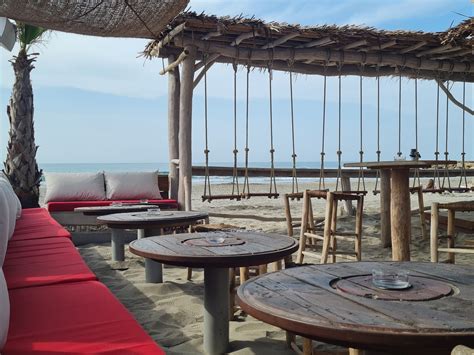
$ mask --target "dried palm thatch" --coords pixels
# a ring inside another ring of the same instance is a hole
[[[197,47],[198,55],[207,56],[213,62],[233,63],[263,68],[270,66],[276,70],[290,71],[308,74],[381,76],[386,75],[399,75],[429,79],[474,81],[474,70],[473,39],[474,22],[469,19],[444,32],[398,31],[389,31],[351,25],[341,26],[330,25],[312,26],[291,25],[286,23],[266,22],[255,18],[233,17],[221,17],[191,12],[183,12],[172,21],[157,39],[149,43],[144,52],[145,57],[180,55],[187,46]]]
[[[49,0],[1,0],[0,5],[0,15],[14,20],[49,29],[80,34],[108,37],[114,37],[157,38],[160,33],[173,18],[185,8],[190,0],[71,0],[67,1]]]

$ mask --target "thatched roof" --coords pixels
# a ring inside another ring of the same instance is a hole
[[[189,0],[72,0],[65,1],[51,0],[1,0],[0,5],[0,15],[15,20],[49,29],[80,34],[107,37],[130,37],[154,39],[158,37],[160,33],[171,20],[187,6]]]
[[[471,18],[445,32],[434,33],[417,31],[394,31],[378,30],[370,27],[325,25],[317,26],[303,26],[284,23],[268,22],[253,18],[235,17],[219,17],[191,12],[184,12],[176,17],[161,34],[159,38],[148,45],[144,52],[147,57],[158,56],[165,57],[171,54],[180,54],[187,45],[196,46],[200,55],[206,54],[215,62],[246,64],[257,67],[266,67],[271,63],[273,69],[315,74],[339,75],[339,69],[343,75],[360,74],[367,76],[401,74],[405,76],[432,79],[444,79],[474,81],[473,29],[474,24]]]

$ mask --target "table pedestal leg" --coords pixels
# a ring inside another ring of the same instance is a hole
[[[124,249],[123,231],[119,229],[113,229],[112,227],[111,232],[111,238],[112,260],[115,261],[124,261],[125,254]]]
[[[145,230],[143,229],[138,229],[137,232],[137,239],[141,239],[145,237]]]
[[[386,248],[391,246],[391,235],[390,206],[391,202],[390,193],[390,170],[382,169],[380,172],[380,211],[381,233],[381,237],[382,247]]]
[[[391,226],[392,248],[392,259],[395,261],[410,261],[411,218],[410,200],[409,183],[409,169],[392,169],[391,174]]]
[[[145,278],[147,283],[163,283],[163,267],[161,263],[151,259],[145,258]],[[143,229],[143,237],[156,236],[161,235],[161,229]]]
[[[228,288],[229,280],[229,272],[227,268],[204,268],[204,349],[206,354],[214,355],[223,354],[227,352],[229,340],[229,292]]]

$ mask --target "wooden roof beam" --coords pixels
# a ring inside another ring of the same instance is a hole
[[[305,43],[296,47],[297,48],[307,48],[318,47],[334,43],[336,42],[329,37],[325,37],[323,38]]]
[[[446,51],[450,53],[449,54],[445,54],[446,52],[441,53],[441,56],[432,58],[438,60],[443,60],[465,55],[474,53],[473,52],[473,49],[460,50],[458,49],[457,51],[453,53],[449,51]]]
[[[208,40],[212,38],[221,36],[225,32],[225,28],[221,25],[219,25],[216,31],[209,32],[205,35],[201,37],[201,40]]]
[[[293,32],[295,33],[290,33],[271,42],[261,47],[261,49],[268,49],[276,47],[294,38],[299,36],[301,34],[298,32]]]
[[[345,50],[353,49],[359,47],[364,46],[368,44],[368,41],[366,40],[360,40],[355,42],[354,42],[343,47],[342,49]]]
[[[445,45],[437,47],[420,52],[415,54],[418,57],[424,56],[426,55],[439,53],[447,51],[453,48],[454,47],[450,44],[446,45]]]
[[[379,45],[369,47],[367,50],[382,50],[393,46],[397,44],[398,43],[397,40],[393,40],[386,42]]]
[[[171,42],[176,35],[182,32],[185,28],[186,23],[182,23],[171,30],[153,49],[150,54],[155,56],[159,56],[159,52],[161,48],[162,48]]]
[[[405,48],[399,51],[400,54],[405,54],[418,49],[426,45],[427,43],[426,41],[422,41],[410,46]]]
[[[236,46],[238,45],[245,40],[262,35],[262,32],[259,30],[255,30],[250,32],[240,34],[230,45],[232,46]]]

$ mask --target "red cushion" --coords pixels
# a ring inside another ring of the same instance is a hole
[[[139,203],[141,200],[104,200],[100,201],[75,201],[53,202],[49,202],[47,205],[47,210],[50,212],[72,212],[75,208],[82,207],[89,207],[108,206],[114,202],[131,203]],[[160,200],[148,200],[149,203],[159,205],[165,208],[177,208],[177,200],[162,199]]]
[[[71,238],[71,234],[66,230],[55,220],[51,216],[46,209],[40,208],[34,209],[26,209],[22,211],[22,215],[16,222],[15,230],[13,235],[12,240],[23,240],[54,237],[64,237]]]
[[[45,354],[83,353],[105,354],[165,354],[139,325],[125,308],[111,293],[103,284],[95,281],[84,281],[86,282],[69,283],[38,287],[10,290],[11,316],[7,342],[1,354],[29,354],[33,352]]]
[[[3,268],[9,289],[37,286],[68,282],[97,280],[96,276],[92,272],[85,263],[71,241],[66,238],[47,238],[43,239],[14,241],[9,244]]]

